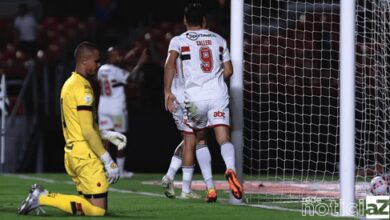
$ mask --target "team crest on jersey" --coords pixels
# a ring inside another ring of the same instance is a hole
[[[197,33],[193,32],[188,32],[186,35],[186,37],[190,40],[194,41],[198,39],[199,35]]]
[[[84,96],[84,100],[86,104],[91,104],[93,100],[92,96],[89,94],[88,94]]]

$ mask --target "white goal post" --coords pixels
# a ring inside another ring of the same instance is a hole
[[[355,129],[350,129],[355,127],[355,46],[355,0],[343,0],[340,4],[340,45],[339,49],[340,57],[340,90],[339,94],[340,100],[340,170],[339,174],[340,180],[340,215],[345,216],[354,216],[355,186]]]
[[[230,80],[231,109],[232,111],[232,129],[231,134],[232,138],[232,142],[235,147],[236,171],[238,177],[242,184],[243,181],[243,138],[242,140],[243,130],[243,17],[243,6],[244,0],[232,0],[231,3],[231,42],[230,46],[231,52],[231,58],[233,66],[234,72]],[[236,204],[242,202],[235,199],[231,193],[228,201],[232,204]]]

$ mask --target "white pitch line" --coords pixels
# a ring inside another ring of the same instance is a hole
[[[271,210],[286,211],[297,212],[301,212],[301,210],[286,208],[274,206],[262,205],[258,205],[252,204],[254,205],[247,204],[247,206],[258,208],[270,209]]]
[[[145,192],[136,192],[128,190],[119,189],[110,187],[109,190],[110,191],[122,193],[136,194],[139,195],[151,196],[158,197],[165,197],[164,195],[155,193]]]
[[[36,180],[49,183],[52,183],[57,182],[55,180],[46,178],[36,177],[25,175],[16,175],[20,178],[23,179]]]
[[[25,175],[8,175],[7,173],[7,176],[16,176],[22,179],[36,180],[48,183],[64,183],[70,185],[74,185],[74,183],[70,181],[60,181],[48,178],[44,178],[36,177]],[[135,192],[135,191],[120,189],[111,187],[110,186],[109,191],[115,192],[132,194],[139,195],[151,196],[158,197],[165,197],[164,195],[155,193],[145,192]]]

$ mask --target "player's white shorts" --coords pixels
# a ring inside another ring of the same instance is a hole
[[[208,100],[192,102],[187,102],[185,106],[186,108],[186,115],[185,120],[186,118],[187,123],[191,128],[200,130],[208,127],[214,127],[220,125],[230,126],[229,98],[225,98],[227,99]]]
[[[118,132],[125,133],[127,132],[128,121],[127,114],[116,115],[106,114],[99,114],[99,129],[102,130],[113,130]]]
[[[172,115],[178,130],[182,132],[188,132],[192,133],[194,131],[186,124],[185,115],[185,107],[184,103],[176,103],[176,111],[172,113]]]

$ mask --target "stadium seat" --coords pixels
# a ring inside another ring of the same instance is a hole
[[[58,19],[54,17],[50,16],[43,18],[42,23],[41,21],[41,25],[42,25],[44,30],[52,29],[56,27],[58,23]]]
[[[55,43],[49,43],[46,53],[47,55],[47,61],[52,64],[57,62],[60,61],[61,57],[61,48],[59,44]]]
[[[68,28],[76,28],[80,22],[80,19],[78,17],[72,16],[68,16],[64,18],[64,25]]]

